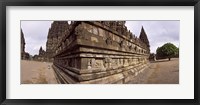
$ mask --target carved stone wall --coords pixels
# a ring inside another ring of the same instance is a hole
[[[48,60],[53,61],[53,56],[55,52],[56,47],[57,45],[66,34],[67,33],[69,28],[71,28],[68,26],[70,26],[67,21],[55,21],[51,24],[51,28],[49,29],[46,45],[46,56],[50,59]]]
[[[118,83],[127,83],[134,79],[134,77],[138,75],[147,65],[150,52],[149,45],[147,37],[141,37],[146,39],[142,39],[137,38],[129,31],[125,25],[125,21],[76,21],[71,24],[71,27],[68,34],[64,37],[62,39],[56,47],[56,52],[54,56],[54,63],[53,67],[57,75],[58,81],[61,83],[72,83],[95,84],[104,84],[109,83],[107,84]],[[142,32],[143,36],[147,34]]]

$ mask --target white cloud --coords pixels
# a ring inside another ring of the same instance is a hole
[[[24,34],[26,44],[25,47],[25,51],[31,54],[32,55],[38,54],[38,53],[40,46],[42,46],[44,50],[45,48],[46,50],[46,43],[47,39],[48,31],[51,25],[52,21],[21,21],[21,27]]]

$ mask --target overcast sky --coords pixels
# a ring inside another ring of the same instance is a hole
[[[143,26],[149,40],[150,44],[150,49],[152,53],[155,53],[157,48],[168,42],[170,42],[174,44],[178,47],[179,47],[179,39],[180,25],[180,21],[126,21],[126,25],[129,30],[138,37],[140,37],[139,36],[141,29],[142,25]],[[46,49],[46,43],[47,39],[48,31],[53,21],[21,21],[21,27],[24,34],[26,44],[25,47],[25,51],[32,55],[38,54],[40,46],[42,46],[45,51]]]

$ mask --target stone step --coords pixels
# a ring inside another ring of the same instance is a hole
[[[66,73],[63,71],[63,68],[61,68],[56,65],[56,67],[54,64],[54,69],[57,73],[57,75],[59,78],[62,84],[74,84],[78,82],[76,81]]]
[[[56,76],[58,83],[63,84],[67,83],[67,81],[66,83],[63,77],[62,77],[60,73],[58,68],[56,68],[53,64],[53,68],[56,74]]]
[[[60,78],[58,79],[61,79],[62,83],[79,83],[77,82],[86,83],[91,83],[89,82],[83,82],[86,81],[90,81],[102,79],[106,77],[111,76],[117,74],[123,74],[125,79],[126,78],[137,76],[146,66],[146,64],[140,64],[133,66],[126,67],[124,68],[111,70],[102,72],[102,71],[97,73],[81,74],[77,74],[66,68],[58,65],[59,64],[54,64],[57,68],[56,67],[57,74]],[[96,82],[92,82],[92,83],[96,83],[97,81]],[[119,70],[121,71],[116,71]],[[111,83],[113,82],[108,82]]]

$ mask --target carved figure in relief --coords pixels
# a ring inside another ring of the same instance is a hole
[[[104,68],[103,61],[104,60],[95,60],[95,68]]]
[[[123,39],[120,43],[120,46],[123,47],[125,46],[125,41]]]
[[[131,45],[130,44],[129,49],[132,50],[133,46]]]
[[[137,52],[137,48],[138,49],[136,45],[134,49],[135,51],[136,52]]]
[[[112,62],[112,58],[105,58],[104,61],[104,67],[109,68],[111,67]]]
[[[93,59],[88,59],[88,69],[93,68],[94,68],[96,64],[95,59],[96,58],[91,58]]]
[[[112,62],[112,66],[116,66],[114,67],[118,66],[118,59],[113,59]]]
[[[112,44],[112,40],[111,37],[108,37],[106,40],[106,44],[111,45]]]
[[[92,67],[92,60],[90,59],[88,59],[88,67],[86,68],[91,69]]]

